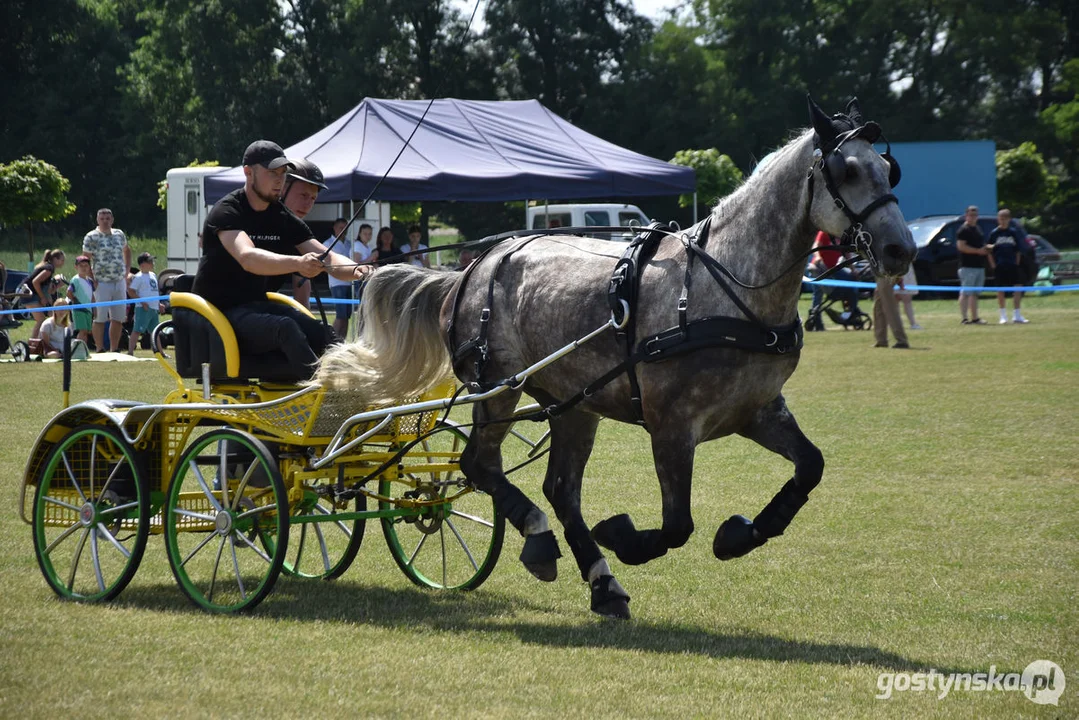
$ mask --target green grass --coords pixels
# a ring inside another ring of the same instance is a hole
[[[82,237],[62,236],[35,240],[35,249],[32,265],[41,262],[44,252],[48,249],[59,248],[65,252],[66,262],[60,272],[69,277],[75,275],[74,260],[82,251]],[[26,271],[30,260],[27,250],[27,242],[25,237],[20,241],[8,236],[0,246],[0,260],[9,270]],[[165,259],[167,255],[167,238],[151,238],[136,236],[128,236],[128,241],[132,251],[132,263],[141,252],[149,252],[158,259],[156,271],[165,270]]]
[[[633,621],[615,624],[594,617],[567,548],[557,583],[533,581],[517,560],[522,540],[510,533],[499,565],[486,584],[474,593],[441,595],[415,589],[398,571],[373,523],[353,568],[335,584],[281,578],[269,598],[247,617],[211,617],[194,609],[175,586],[160,538],[153,538],[133,583],[109,606],[84,606],[58,601],[44,583],[34,559],[30,530],[15,517],[14,500],[35,434],[59,408],[59,365],[0,365],[2,495],[12,503],[0,517],[0,568],[5,598],[0,620],[0,716],[247,716],[408,715],[428,717],[579,716],[662,717],[1075,717],[1079,712],[1079,452],[1079,353],[1079,295],[1028,298],[1028,326],[960,327],[954,300],[916,303],[925,331],[911,333],[912,351],[870,349],[871,334],[837,329],[808,335],[801,365],[785,389],[789,406],[828,460],[824,480],[786,534],[744,558],[722,564],[710,554],[714,529],[733,512],[753,516],[789,477],[789,464],[740,437],[699,447],[694,476],[695,534],[686,546],[640,568],[611,564],[632,597]],[[605,421],[585,477],[584,510],[590,525],[617,512],[631,512],[639,528],[657,526],[660,497],[644,432]],[[898,693],[890,700],[874,700],[879,672],[1020,671],[1037,658],[1061,664],[1069,682],[1059,707],[1034,705],[1019,693]],[[76,365],[73,402],[102,396],[158,401],[171,386],[162,370],[148,364]],[[524,490],[553,516],[541,495],[542,462],[514,476]],[[982,313],[993,320],[996,304],[982,300]]]

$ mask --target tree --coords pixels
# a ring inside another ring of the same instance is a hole
[[[722,154],[715,147],[706,149],[688,149],[678,151],[670,162],[675,164],[693,168],[696,173],[698,201],[706,205],[710,205],[734,191],[743,180],[743,174],[728,155]],[[679,206],[684,207],[692,207],[694,195],[684,194],[679,197]]]
[[[1040,210],[1049,198],[1052,178],[1046,167],[1045,161],[1033,142],[1025,142],[1016,148],[996,152],[996,165],[999,203],[1020,215]]]
[[[52,165],[29,155],[5,165],[0,165],[0,225],[26,225],[29,240],[28,249],[30,261],[34,259],[33,221],[46,222],[60,220],[74,213],[76,206],[66,199],[72,184]]]

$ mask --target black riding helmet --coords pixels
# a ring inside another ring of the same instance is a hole
[[[322,172],[319,167],[309,160],[305,159],[296,159],[291,161],[292,169],[287,173],[288,183],[288,187],[297,180],[309,183],[323,190],[327,189]]]

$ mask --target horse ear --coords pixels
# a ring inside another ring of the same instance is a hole
[[[807,94],[807,100],[810,118],[813,127],[818,137],[819,145],[823,147],[831,144],[836,139],[836,133],[831,120],[815,102],[809,94]]]
[[[857,97],[852,97],[845,109],[845,113],[854,123],[856,127],[863,125],[863,118]]]

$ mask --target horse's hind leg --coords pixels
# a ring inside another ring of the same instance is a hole
[[[657,430],[652,436],[652,450],[662,498],[662,529],[637,530],[628,514],[617,515],[599,523],[591,531],[592,537],[602,546],[612,550],[621,562],[632,565],[642,564],[665,554],[669,549],[684,546],[694,530],[690,507],[694,449],[693,440],[681,431],[676,435],[663,434]]]
[[[460,460],[462,472],[474,486],[492,496],[497,510],[526,538],[520,559],[534,576],[545,581],[554,581],[557,576],[557,559],[561,556],[556,539],[548,526],[547,516],[506,478],[502,467],[501,445],[511,426],[510,422],[496,422],[511,417],[521,392],[507,391],[473,407],[473,418],[475,425]]]
[[[824,463],[822,453],[804,436],[781,395],[758,411],[749,425],[739,433],[793,462],[795,467],[794,475],[751,522],[747,518],[736,515],[723,522],[717,532],[713,545],[713,551],[719,560],[727,560],[742,556],[765,543],[768,539],[781,535],[808,499],[808,494],[819,482],[823,473]]]
[[[551,449],[543,489],[564,529],[565,537],[576,560],[582,577],[591,587],[591,610],[603,616],[625,619],[629,618],[629,596],[614,578],[607,563],[598,546],[591,536],[581,513],[581,486],[584,470],[593,447],[599,417],[579,411],[571,411],[551,421]]]

